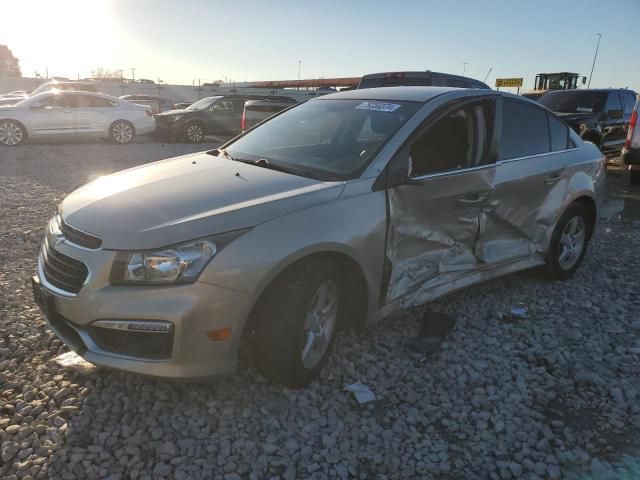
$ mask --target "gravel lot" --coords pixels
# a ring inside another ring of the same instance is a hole
[[[167,478],[186,479],[349,478],[640,479],[640,300],[637,293],[640,267],[640,224],[633,211],[640,194],[621,172],[610,172],[610,196],[629,198],[624,216],[599,225],[584,263],[574,279],[565,283],[548,281],[539,272],[524,272],[447,296],[430,307],[457,315],[457,325],[437,356],[424,360],[406,351],[406,342],[417,333],[420,311],[408,312],[366,331],[344,330],[320,380],[304,390],[290,391],[265,383],[244,360],[237,375],[203,384],[167,382],[102,369],[61,367],[52,359],[68,351],[47,328],[31,297],[30,282],[42,229],[63,196],[94,177],[146,162],[209,147],[139,142],[125,147],[103,144],[32,144],[0,152],[0,478],[18,478]],[[369,385],[378,400],[360,407],[343,386],[357,381]],[[529,318],[506,322],[500,314],[521,303],[529,308]]]

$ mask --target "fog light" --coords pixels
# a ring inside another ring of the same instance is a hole
[[[209,331],[207,333],[208,338],[212,341],[223,341],[228,339],[231,337],[232,327],[225,327],[225,328]]]
[[[93,325],[97,327],[126,331],[137,332],[162,333],[170,333],[172,325],[170,322],[162,321],[137,321],[115,320],[97,320]]]

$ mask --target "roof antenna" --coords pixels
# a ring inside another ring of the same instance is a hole
[[[492,70],[492,66],[487,73],[483,81],[483,83],[486,83],[486,81],[488,77]]]

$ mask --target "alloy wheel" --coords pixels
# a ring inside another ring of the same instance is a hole
[[[190,141],[194,143],[198,143],[203,139],[204,135],[203,129],[200,125],[194,124],[195,125],[190,125],[187,129],[187,137]]]
[[[22,142],[24,134],[22,129],[15,122],[9,121],[4,122],[0,123],[0,143],[9,146],[13,146],[18,144]]]
[[[560,239],[558,258],[558,262],[563,270],[570,270],[576,263],[580,257],[584,248],[586,239],[586,227],[585,222],[582,216],[575,216],[569,220],[564,230]]]
[[[310,369],[314,368],[321,360],[330,343],[336,325],[338,308],[338,289],[336,283],[330,280],[323,282],[314,295],[310,304],[305,320],[302,345],[302,361],[305,368]]]
[[[118,143],[124,144],[128,143],[132,140],[133,136],[133,130],[131,126],[127,123],[123,122],[117,122],[112,128],[112,136],[114,140]]]

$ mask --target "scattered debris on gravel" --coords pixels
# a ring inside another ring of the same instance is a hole
[[[208,148],[200,146],[139,143],[126,146],[99,144],[28,145],[0,151],[0,479],[149,479],[377,478],[498,479],[640,479],[640,298],[638,287],[640,264],[640,222],[619,217],[598,226],[584,263],[570,282],[550,282],[538,271],[523,272],[452,294],[429,305],[429,309],[456,317],[455,327],[446,337],[437,353],[421,361],[407,351],[407,342],[419,334],[421,310],[404,313],[364,331],[343,330],[321,378],[306,389],[291,391],[263,382],[246,360],[236,376],[199,383],[162,381],[104,369],[77,369],[68,350],[47,328],[32,299],[29,283],[44,225],[66,193],[92,178],[141,163]],[[640,200],[640,189],[629,187],[622,172],[611,172],[610,195]],[[345,385],[364,384],[375,394],[375,400],[360,405]],[[526,316],[505,323],[501,317],[519,304],[527,307]]]

